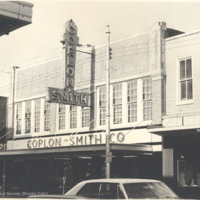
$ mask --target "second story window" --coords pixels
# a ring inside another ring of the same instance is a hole
[[[193,59],[190,58],[186,59],[180,60],[180,91],[180,97],[181,101],[187,100],[191,100],[193,97],[192,80],[192,60]]]
[[[35,132],[40,132],[40,113],[41,105],[41,101],[42,100],[39,99],[35,100]]]
[[[121,124],[122,122],[122,84],[120,83],[116,84],[114,84],[113,87],[113,124]]]
[[[22,103],[17,103],[16,106],[16,134],[21,134],[21,129],[22,115]]]
[[[102,126],[100,125],[105,125],[106,108],[106,88],[105,86],[101,86],[100,88],[99,86],[99,103],[98,101],[99,109],[99,125]]]
[[[70,128],[72,129],[77,128],[77,106],[70,106]]]
[[[65,105],[63,104],[59,104],[59,109],[58,113],[59,115],[59,130],[61,130],[65,129],[65,113],[66,115],[65,109]]]
[[[26,101],[25,104],[25,133],[30,133],[31,131],[31,101]]]
[[[49,102],[45,102],[44,105],[44,131],[49,131],[50,129],[50,103]]]
[[[127,95],[128,111],[128,120],[129,124],[131,122],[136,122],[137,120],[137,80],[133,80],[135,81],[128,82],[127,87]]]
[[[152,118],[152,82],[150,77],[147,77],[143,79],[143,119],[144,121],[151,120]]]

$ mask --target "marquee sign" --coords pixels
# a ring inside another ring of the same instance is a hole
[[[47,98],[46,96],[47,101],[57,103],[73,105],[80,106],[90,106],[89,97],[91,96],[87,93],[78,92],[74,91],[75,68],[76,58],[76,47],[78,43],[77,31],[77,27],[73,21],[69,20],[65,25],[65,31],[63,44],[65,45],[65,88],[63,89],[53,88],[49,87],[48,89]]]

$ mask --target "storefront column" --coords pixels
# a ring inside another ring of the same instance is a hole
[[[3,163],[2,178],[2,192],[3,198],[5,195],[6,190],[5,192],[5,190],[6,186],[5,188],[6,182],[6,160],[4,160]]]

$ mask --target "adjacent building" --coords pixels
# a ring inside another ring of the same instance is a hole
[[[168,182],[174,187],[181,196],[191,198],[196,198],[199,196],[200,178],[200,161],[199,157],[200,145],[200,102],[199,81],[200,71],[199,67],[200,61],[199,56],[200,44],[199,46],[200,32],[198,31],[183,34],[168,38],[165,41],[166,57],[165,55],[166,73],[166,111],[162,118],[162,123],[160,127],[154,128],[151,132],[162,136],[163,140],[163,175]]]

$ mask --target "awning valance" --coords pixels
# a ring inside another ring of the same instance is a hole
[[[0,151],[0,159],[15,159],[39,158],[43,158],[54,157],[52,158],[61,157],[66,157],[87,156],[92,156],[105,155],[105,144],[101,144],[99,145],[88,145],[78,146],[60,147],[52,148],[32,149],[11,150],[6,150]],[[113,155],[120,155],[125,156],[143,154],[148,154],[153,152],[152,147],[149,145],[133,144],[110,144],[110,149]]]

